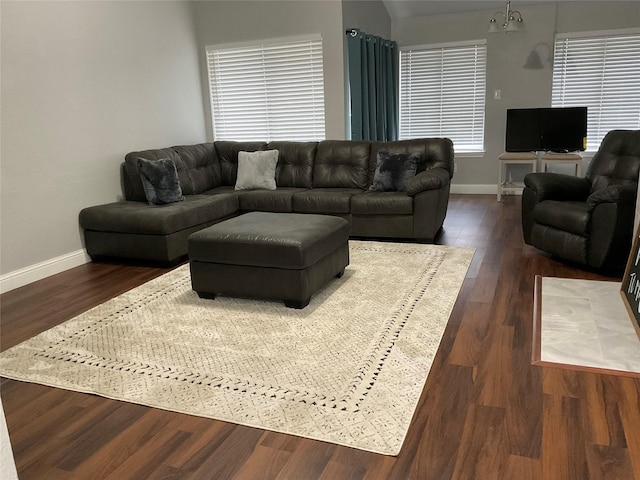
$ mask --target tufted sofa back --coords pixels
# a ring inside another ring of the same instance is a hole
[[[278,187],[289,187],[312,188],[313,171],[314,161],[318,146],[318,142],[297,142],[276,141],[268,143],[268,150],[274,149],[279,151],[276,175],[276,183]]]
[[[137,164],[138,157],[150,160],[156,160],[167,158],[174,160],[183,194],[188,195],[200,193],[220,184],[221,173],[219,164],[216,160],[214,146],[211,142],[187,146],[178,146],[167,148],[133,152],[126,155],[122,168],[122,177],[124,193],[127,200],[146,201],[146,199]]]
[[[225,141],[215,141],[215,148],[220,166],[222,178],[221,185],[235,185],[237,176],[238,156],[238,152],[243,151],[250,152],[263,150],[267,149],[267,142],[247,142]]]
[[[368,175],[369,168],[370,146],[371,142],[365,141],[331,140],[327,140],[319,143],[314,163],[313,176],[313,188],[344,188],[367,189],[369,184]]]
[[[592,183],[591,192],[613,185],[637,185],[640,168],[640,130],[614,130],[607,133],[589,166],[586,176]]]
[[[443,168],[453,175],[453,143],[447,138],[431,138],[388,142],[353,141],[343,140],[327,140],[319,142],[290,142],[286,141],[254,142],[223,141],[134,152],[128,153],[122,166],[122,176],[125,199],[144,202],[146,199],[137,164],[137,159],[159,160],[165,158],[173,160],[176,166],[182,190],[185,195],[198,194],[221,185],[234,186],[237,179],[238,152],[277,149],[279,153],[276,175],[277,187],[322,188],[342,188],[367,189],[372,183],[376,165],[377,154],[381,149],[393,154],[419,153],[421,157],[417,172],[437,167]],[[635,174],[637,179],[638,169],[636,165]]]

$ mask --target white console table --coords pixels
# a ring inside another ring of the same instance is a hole
[[[547,152],[541,158],[541,171],[547,172],[549,165],[566,164],[573,164],[575,167],[575,176],[581,176],[582,170],[582,157],[580,154],[572,153],[553,153]]]
[[[505,189],[510,188],[522,188],[525,186],[520,183],[518,184],[507,181],[507,165],[520,164],[531,165],[533,173],[537,172],[537,154],[533,152],[506,152],[498,156],[499,163],[498,176],[497,202],[500,202]]]

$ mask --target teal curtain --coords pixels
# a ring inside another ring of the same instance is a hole
[[[363,33],[356,29],[351,29],[346,32],[348,40],[348,67],[350,96],[351,140],[373,140],[384,141],[397,140],[398,136],[398,50],[396,42]]]

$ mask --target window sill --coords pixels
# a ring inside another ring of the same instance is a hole
[[[479,151],[477,152],[455,152],[454,154],[455,158],[484,158],[486,152],[484,151]]]

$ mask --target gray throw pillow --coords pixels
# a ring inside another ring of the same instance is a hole
[[[377,160],[373,183],[369,189],[371,191],[394,191],[405,192],[410,179],[416,175],[417,166],[421,156],[417,153],[392,155],[388,152],[384,151],[379,151],[377,155]]]
[[[186,198],[183,197],[175,163],[170,159],[149,160],[142,158],[138,158],[137,163],[147,200],[150,205],[162,205],[182,201]]]
[[[242,151],[238,152],[238,162],[237,177],[235,186],[235,190],[252,190],[257,189],[276,190],[275,174],[279,153],[278,149],[263,151],[248,152]]]

